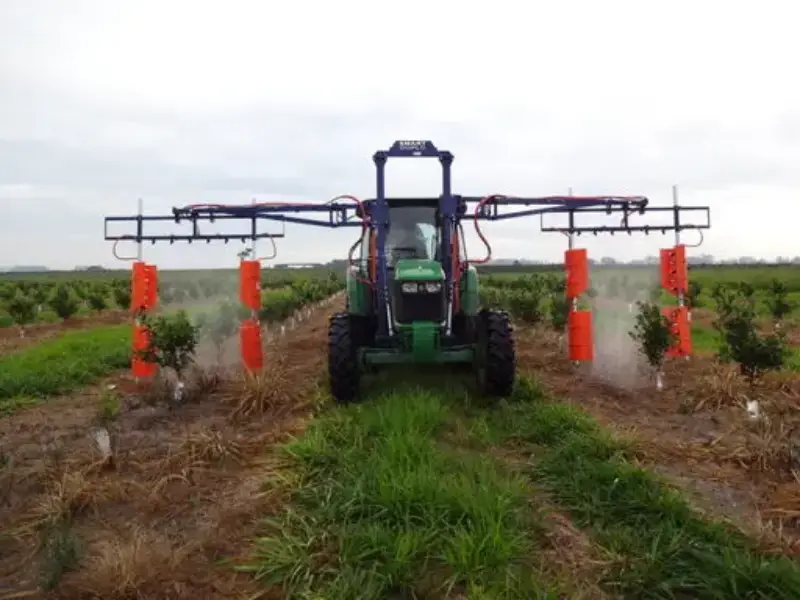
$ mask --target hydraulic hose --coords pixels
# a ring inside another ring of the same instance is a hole
[[[486,258],[480,259],[471,259],[465,262],[467,264],[484,264],[491,260],[492,254],[492,249],[488,240],[480,229],[479,220],[479,214],[484,205],[491,201],[505,198],[508,196],[497,194],[484,197],[480,200],[477,205],[474,212],[473,219],[475,231],[479,238],[485,245],[487,252]]]

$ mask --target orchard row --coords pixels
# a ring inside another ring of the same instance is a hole
[[[755,383],[765,372],[783,369],[792,363],[793,352],[788,339],[787,320],[797,307],[781,280],[774,280],[760,293],[748,282],[715,284],[708,299],[699,292],[686,303],[691,307],[713,305],[714,315],[712,327],[716,344],[714,352],[720,361],[738,363],[740,372],[749,383]],[[564,279],[554,274],[531,274],[507,279],[489,278],[483,279],[482,294],[484,304],[505,309],[519,322],[529,325],[549,324],[559,335],[564,333],[571,304],[564,295]],[[676,342],[669,322],[661,311],[662,290],[648,285],[627,286],[630,291],[617,297],[621,302],[601,302],[615,297],[607,289],[593,288],[580,303],[591,308],[597,323],[619,311],[635,311],[629,334],[639,345],[642,354],[656,372],[660,372],[667,349]],[[767,326],[762,322],[765,314],[768,318]]]
[[[131,302],[130,278],[116,277],[105,279],[81,279],[53,281],[41,280],[0,281],[0,326],[18,325],[23,326],[36,322],[66,320],[76,315],[113,309],[128,310]],[[278,278],[271,278],[262,284],[265,297],[265,318],[272,320],[286,314],[296,297],[301,298],[317,297],[324,290],[343,287],[343,279],[339,274],[331,272],[324,277],[313,279],[291,274]],[[198,305],[213,299],[235,298],[237,294],[237,282],[225,273],[219,276],[202,276],[195,281],[187,280],[170,281],[170,272],[165,272],[159,286],[159,302],[160,306]]]

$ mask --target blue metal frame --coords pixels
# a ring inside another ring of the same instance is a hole
[[[376,198],[361,203],[368,215],[359,214],[357,204],[338,201],[321,204],[286,203],[239,205],[207,204],[173,208],[172,215],[109,216],[105,218],[105,240],[112,241],[150,242],[207,241],[251,240],[284,237],[284,233],[259,232],[259,222],[291,223],[329,228],[350,227],[364,227],[364,217],[376,234],[377,263],[375,288],[378,323],[377,335],[380,340],[392,337],[393,327],[385,246],[390,222],[390,200],[386,197],[385,168],[389,158],[437,158],[442,167],[442,189],[439,197],[419,200],[437,201],[441,228],[441,254],[448,300],[447,335],[451,331],[455,276],[452,272],[451,241],[461,218],[495,221],[539,215],[541,231],[566,233],[572,235],[607,233],[659,232],[710,229],[710,208],[697,206],[649,206],[648,198],[641,196],[552,196],[528,198],[499,196],[485,198],[456,195],[452,193],[451,169],[454,158],[452,153],[437,148],[430,140],[399,140],[387,150],[376,152],[373,156],[376,172]],[[250,234],[226,233],[202,234],[199,229],[199,222],[250,220]],[[577,213],[623,214],[619,226],[579,226],[574,221]],[[147,234],[144,230],[146,223],[169,222],[193,224],[192,235]],[[674,217],[670,225],[630,224],[630,216],[670,212]],[[564,227],[544,227],[543,217],[549,214],[568,214],[568,224]],[[118,235],[108,234],[109,223],[131,223],[136,225],[135,232]],[[687,212],[699,212],[705,215],[704,223],[685,223],[680,216]],[[309,215],[327,213],[328,219],[315,219],[308,216],[294,216],[290,213]],[[501,213],[503,207],[516,209]]]
[[[385,191],[385,166],[389,158],[437,158],[442,166],[442,190],[439,202],[442,231],[441,239],[442,249],[447,248],[449,254],[450,242],[456,222],[456,202],[452,195],[451,182],[451,168],[454,156],[448,151],[440,151],[431,141],[421,140],[396,140],[388,151],[378,151],[372,156],[376,169],[376,198],[372,201],[371,222],[376,231],[376,272],[377,306],[386,308],[379,312],[377,336],[393,335],[393,323],[389,289],[387,257],[385,251],[385,244],[389,226],[389,207]],[[448,301],[452,301],[454,281],[451,271],[451,260],[443,260]]]

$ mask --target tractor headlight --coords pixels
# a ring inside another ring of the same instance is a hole
[[[415,282],[407,282],[402,284],[402,289],[403,293],[416,293],[420,290],[419,285]]]
[[[442,288],[441,282],[431,282],[425,284],[425,288],[426,292],[431,294],[440,292]]]

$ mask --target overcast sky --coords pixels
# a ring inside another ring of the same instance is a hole
[[[711,205],[713,226],[699,251],[722,257],[747,254],[768,257],[800,254],[797,232],[800,196],[800,87],[795,73],[800,44],[789,2],[670,1],[480,2],[437,0],[304,2],[136,0],[1,0],[0,13],[0,265],[39,264],[68,269],[77,264],[115,264],[102,232],[104,215],[135,213],[139,196],[147,212],[160,213],[187,202],[324,201],[340,193],[374,196],[372,153],[398,139],[430,139],[455,154],[454,183],[459,194],[557,195],[572,187],[576,194],[645,194],[658,203],[671,203],[671,184],[679,184],[682,203]],[[538,219],[487,225],[495,256],[560,260],[566,241],[562,235],[538,233]],[[355,232],[289,226],[279,245],[280,261],[323,260],[344,256]],[[238,247],[146,247],[145,257],[164,267],[234,266]],[[395,195],[439,194],[437,162],[405,159],[389,163],[388,190]],[[591,255],[631,258],[654,253],[672,239],[593,238],[586,243]],[[484,250],[471,239],[471,254],[482,257]]]

